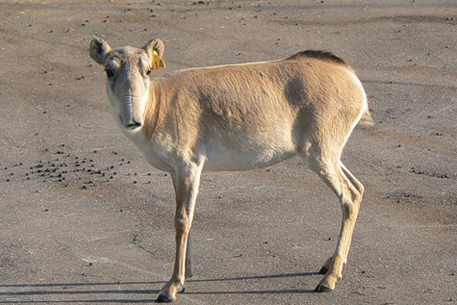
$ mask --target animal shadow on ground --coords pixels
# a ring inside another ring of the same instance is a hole
[[[160,291],[160,289],[116,289],[120,286],[126,286],[163,285],[167,281],[145,281],[143,282],[104,282],[82,283],[50,283],[28,284],[6,284],[0,285],[0,304],[18,304],[29,303],[33,304],[48,303],[92,303],[96,304],[101,303],[150,303],[155,302],[155,297]],[[273,294],[310,293],[315,290],[297,289],[273,290],[250,290],[221,291],[186,291],[185,295],[207,295],[242,294]],[[315,275],[319,273],[308,272],[310,273],[294,273],[227,278],[201,279],[191,279],[186,282],[189,284],[194,283],[257,280],[276,278],[298,277]],[[125,298],[125,295],[139,296],[148,296],[144,298]],[[45,296],[56,296],[55,300],[49,299],[44,299]],[[115,295],[123,295],[123,298],[110,297],[106,297],[106,295],[110,296]],[[97,295],[98,297],[91,299],[89,296]],[[62,295],[69,299],[62,299]],[[70,296],[77,296],[77,298],[70,298]],[[85,287],[85,289],[77,289],[80,287]],[[106,289],[99,289],[102,287],[106,287]],[[31,299],[35,296],[37,299]]]

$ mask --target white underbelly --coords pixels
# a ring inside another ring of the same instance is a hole
[[[289,138],[281,139],[277,138],[268,142],[252,141],[238,141],[235,143],[225,143],[223,144],[219,141],[214,141],[206,147],[201,147],[196,151],[204,160],[203,171],[235,171],[255,169],[270,166],[290,158],[297,154],[295,147]],[[181,163],[184,160],[174,159],[179,157],[172,153],[173,150],[167,149],[168,145],[158,142],[154,144],[146,140],[142,133],[126,134],[140,149],[149,163],[156,168],[163,171],[174,171],[176,165]]]
[[[206,156],[206,161],[203,168],[204,171],[234,171],[247,170],[265,167],[281,162],[296,155],[295,150],[281,150],[277,151],[273,150],[255,150],[248,152],[241,152],[236,150],[220,147],[208,149]]]

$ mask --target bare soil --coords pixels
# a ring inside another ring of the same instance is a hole
[[[149,166],[137,149],[124,138],[112,121],[106,96],[104,71],[89,58],[89,42],[96,34],[115,46],[141,46],[153,37],[163,38],[168,68],[157,75],[189,67],[279,59],[306,49],[331,50],[354,66],[366,89],[376,126],[356,128],[344,153],[344,163],[367,187],[344,277],[333,293],[321,294],[312,292],[322,276],[315,274],[334,249],[339,231],[341,212],[336,199],[327,188],[298,158],[254,172],[204,173],[194,227],[196,274],[175,304],[457,304],[457,141],[455,124],[457,113],[457,6],[454,1],[409,0],[351,1],[340,0],[230,1],[120,1],[0,1],[0,303],[33,303],[116,304],[151,303],[171,273],[174,253],[173,194],[170,176]]]

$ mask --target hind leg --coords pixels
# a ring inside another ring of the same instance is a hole
[[[350,171],[346,168],[344,164],[340,161],[340,167],[344,174],[360,194],[361,198],[363,195],[364,191],[364,187],[362,183],[354,177]],[[333,260],[333,256],[332,256],[328,259],[327,259],[323,266],[319,271],[318,273],[321,274],[326,274]],[[347,262],[347,258],[352,239],[352,235],[346,247],[346,256],[345,254],[346,259],[344,262],[344,266]]]
[[[360,206],[364,191],[364,187],[362,183],[354,177],[350,171],[346,168],[342,162],[340,162],[340,166],[347,178],[351,181],[352,185],[356,188],[359,193],[360,197],[360,200],[358,204],[360,210]],[[351,233],[351,237],[346,247],[346,258],[345,265],[347,262],[347,258],[352,240],[352,235]],[[355,226],[355,223],[352,225]]]
[[[360,182],[354,184],[351,180],[357,181],[345,167],[340,165],[339,157],[339,153],[330,153],[326,154],[320,149],[310,153],[308,161],[310,167],[329,187],[336,195],[340,202],[343,216],[339,238],[336,249],[332,257],[327,260],[321,271],[326,273],[324,277],[315,290],[321,292],[334,290],[336,282],[342,277],[343,266],[346,261],[351,240],[362,197],[363,187]]]

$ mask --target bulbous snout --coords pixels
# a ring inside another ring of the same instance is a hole
[[[126,129],[132,131],[142,126],[141,111],[141,98],[136,97],[131,95],[125,95],[121,97],[121,102],[120,117],[119,117],[121,125]]]
[[[113,59],[112,63],[106,65],[106,70],[110,72],[108,76],[107,87],[108,96],[111,104],[113,114],[122,129],[126,131],[135,131],[142,127],[146,106],[149,100],[149,84],[150,80],[148,74],[144,71],[148,64],[147,59],[140,57],[135,58]]]

